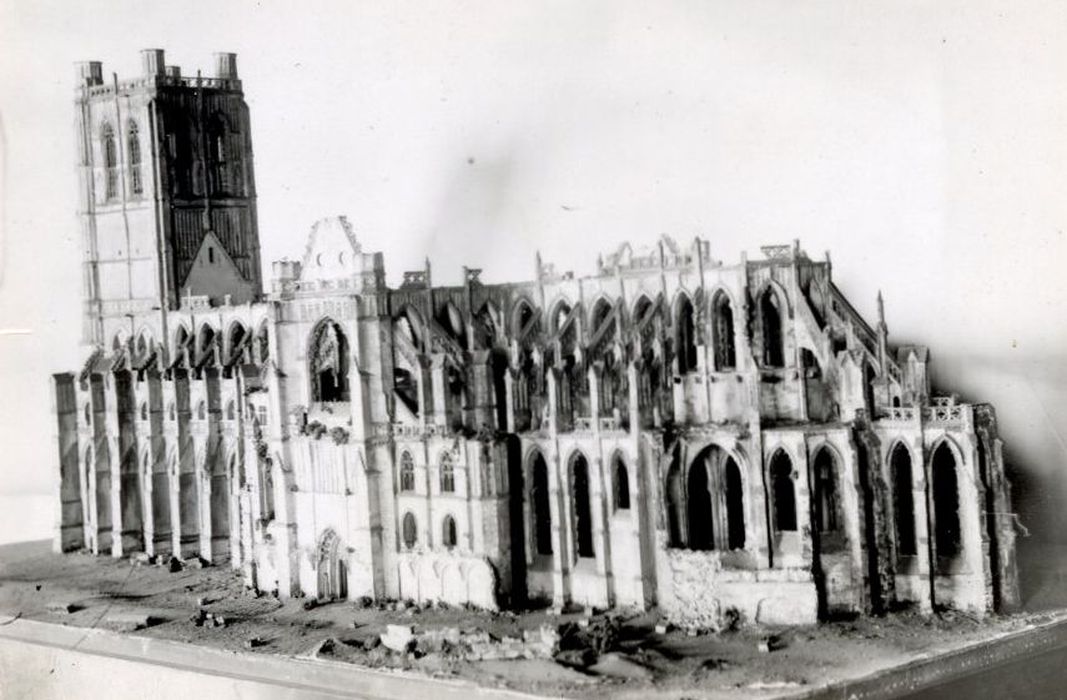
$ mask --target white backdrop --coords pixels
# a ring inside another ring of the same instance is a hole
[[[53,443],[47,388],[49,372],[76,369],[80,328],[80,244],[77,238],[72,106],[75,60],[102,59],[106,76],[138,74],[140,48],[161,47],[186,74],[212,71],[211,51],[235,51],[252,115],[263,260],[299,255],[306,231],[319,216],[348,213],[365,247],[384,251],[391,282],[431,257],[436,282],[457,282],[462,264],[484,268],[487,281],[531,278],[535,249],[564,269],[591,273],[597,252],[668,233],[680,239],[708,236],[714,256],[736,261],[741,251],[796,238],[813,257],[831,249],[837,282],[869,318],[878,288],[885,293],[891,340],[930,344],[936,373],[969,398],[996,402],[1014,460],[1058,514],[1066,503],[1067,293],[1067,158],[1066,5],[1052,2],[658,2],[518,2],[296,3],[286,12],[250,3],[39,2],[0,0],[0,115],[3,129],[0,276],[0,494],[48,492]]]

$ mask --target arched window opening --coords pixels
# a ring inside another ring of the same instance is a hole
[[[231,193],[232,185],[230,174],[230,160],[229,156],[227,126],[222,117],[218,116],[212,123],[209,134],[209,142],[213,180],[215,192],[220,194]]]
[[[247,331],[242,323],[234,323],[230,329],[228,343],[228,349],[229,357],[226,364],[230,365],[247,363],[248,359],[247,348],[249,336]]]
[[[402,536],[404,545],[406,549],[413,549],[417,543],[417,527],[415,518],[413,514],[409,512],[403,516],[402,525]]]
[[[913,489],[911,457],[908,451],[902,444],[897,444],[892,453],[890,461],[893,496],[895,526],[898,556],[911,556],[917,553],[913,496]]]
[[[834,459],[828,449],[821,448],[815,458],[814,467],[816,484],[815,505],[815,516],[816,526],[820,533],[833,533],[839,531],[837,474]]]
[[[707,466],[704,459],[699,459],[690,467],[687,486],[688,543],[689,549],[700,550],[714,550],[714,531],[712,513],[712,503]]]
[[[892,399],[892,406],[898,409],[901,405],[901,400],[899,396],[894,396]]]
[[[191,349],[191,337],[187,329],[183,326],[179,326],[175,334],[173,366],[178,367],[186,367],[192,362]]]
[[[200,330],[198,346],[198,353],[197,366],[212,367],[215,365],[215,350],[216,344],[215,331],[209,326],[205,324]]]
[[[197,419],[200,420],[206,420],[206,404],[204,401],[200,401],[197,405],[196,411]]]
[[[403,492],[410,492],[415,490],[415,474],[414,461],[412,456],[409,452],[405,451],[401,453],[400,462],[400,490]]]
[[[797,527],[795,487],[793,476],[793,466],[789,457],[784,451],[778,450],[772,458],[770,466],[770,473],[772,486],[773,524],[774,529],[779,532],[796,531]]]
[[[731,457],[727,457],[724,466],[724,492],[726,504],[727,545],[729,550],[743,549],[745,545],[745,528],[743,482],[739,467]]]
[[[535,312],[530,303],[523,299],[518,304],[513,317],[513,332],[516,338],[521,340],[524,336],[524,331],[529,332],[532,328]]]
[[[92,419],[91,405],[88,401],[84,405],[83,415],[85,424],[87,425],[91,425]]]
[[[117,149],[114,131],[110,124],[104,123],[101,138],[104,164],[105,168],[105,195],[108,200],[115,199],[118,195],[118,162]]]
[[[716,371],[728,371],[736,368],[736,360],[733,312],[729,299],[726,294],[720,291],[716,295],[713,302],[714,354],[715,367]]]
[[[616,456],[614,467],[614,505],[616,510],[629,510],[630,506],[630,496],[628,476],[628,470],[621,456]]]
[[[685,498],[684,514],[680,512],[674,519],[681,520],[683,514],[687,528],[686,537],[677,537],[673,532],[671,541],[694,550],[728,550],[743,549],[746,541],[744,483],[740,467],[735,459],[718,446],[713,445],[700,452],[690,465],[685,485]],[[681,483],[672,467],[667,483],[669,511],[679,510],[676,504],[680,497]],[[672,530],[678,526],[672,522]]]
[[[339,326],[334,321],[325,321],[318,326],[313,336],[310,355],[312,386],[312,402],[349,402],[348,357],[348,343],[345,335]]]
[[[590,489],[588,469],[588,464],[584,456],[579,454],[572,460],[572,480],[575,536],[577,557],[594,557],[593,539],[591,515]]]
[[[138,126],[136,122],[130,121],[128,125],[127,136],[127,156],[129,167],[129,171],[130,189],[133,194],[141,194],[143,191],[143,182],[141,168],[141,151],[139,139]]]
[[[600,330],[611,311],[611,304],[605,299],[601,298],[596,302],[591,319],[591,326],[590,331],[595,334]]]
[[[695,335],[694,312],[692,304],[688,298],[683,298],[679,305],[676,322],[675,337],[678,367],[679,374],[684,374],[693,371],[697,368],[697,352]]]
[[[949,446],[944,442],[934,451],[932,467],[935,523],[935,547],[938,558],[949,558],[957,556],[961,550],[961,536],[957,466],[955,458]]]
[[[453,458],[452,453],[446,451],[441,454],[440,463],[440,487],[442,493],[451,493],[455,492],[455,479]]]
[[[531,501],[534,530],[535,550],[539,555],[549,555],[553,554],[552,543],[552,523],[550,507],[550,501],[549,482],[547,466],[542,456],[538,453],[534,459],[530,499]]]
[[[227,403],[225,411],[226,419],[231,421],[236,419],[236,412],[235,403],[232,399]]]
[[[168,418],[171,422],[176,420],[176,410],[175,405],[172,401],[168,407]]]
[[[782,321],[782,311],[778,297],[769,286],[761,296],[759,305],[762,331],[763,335],[763,352],[762,356],[764,366],[772,368],[779,368],[784,366],[784,355]]]
[[[442,529],[442,542],[445,547],[449,549],[454,548],[457,544],[457,531],[455,519],[450,515],[446,515],[443,522]]]
[[[140,406],[140,421],[148,421],[148,407],[146,402],[142,402]]]

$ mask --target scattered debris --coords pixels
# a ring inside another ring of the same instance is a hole
[[[598,675],[626,680],[646,680],[652,677],[652,671],[645,666],[617,652],[609,652],[601,656],[593,665],[589,666],[587,670]]]
[[[397,652],[405,653],[409,651],[413,648],[415,641],[412,625],[399,625],[391,624],[386,626],[386,632],[381,637],[381,643],[387,648]]]
[[[303,610],[308,611],[318,607],[319,603],[318,599],[314,598],[307,598],[302,604]]]
[[[64,601],[53,601],[48,604],[46,609],[51,613],[62,614],[71,614],[82,609],[81,605],[72,602]]]
[[[246,639],[245,644],[246,648],[253,649],[265,646],[268,642],[262,638],[257,636]]]
[[[768,635],[759,641],[757,647],[758,651],[762,653],[767,653],[781,649],[786,646],[784,639],[777,635]]]

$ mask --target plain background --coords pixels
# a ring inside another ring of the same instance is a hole
[[[76,223],[72,100],[76,60],[103,60],[105,76],[133,77],[141,71],[138,49],[159,46],[187,74],[213,74],[212,51],[235,51],[251,111],[263,260],[299,256],[309,225],[322,216],[347,213],[365,249],[383,251],[391,283],[431,258],[435,283],[457,283],[462,264],[483,268],[486,282],[530,279],[537,250],[561,268],[591,274],[597,256],[627,241],[650,244],[663,232],[687,242],[697,235],[710,239],[713,256],[731,262],[765,244],[799,242],[813,258],[831,250],[836,282],[871,321],[878,289],[884,292],[891,341],[929,344],[937,382],[971,400],[992,401],[998,410],[1026,526],[1065,542],[1067,391],[1067,50],[1063,45],[1067,5],[1051,2],[657,2],[421,2],[249,3],[0,1],[0,225],[0,540],[50,536],[49,499],[55,462],[48,376],[79,368],[81,254]]]

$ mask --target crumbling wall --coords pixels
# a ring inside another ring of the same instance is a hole
[[[497,575],[490,562],[482,557],[461,555],[449,552],[441,553],[431,552],[419,553],[405,552],[398,555],[398,572],[401,598],[421,602],[443,602],[455,605],[469,604],[483,609],[498,610],[497,589]]]
[[[818,605],[815,587],[810,571],[801,567],[765,570],[727,569],[723,567],[721,553],[713,552],[669,549],[664,552],[663,560],[666,566],[667,593],[659,604],[670,621],[679,626],[703,629],[717,629],[739,614],[742,622],[777,625],[793,625],[814,624],[817,620]]]

